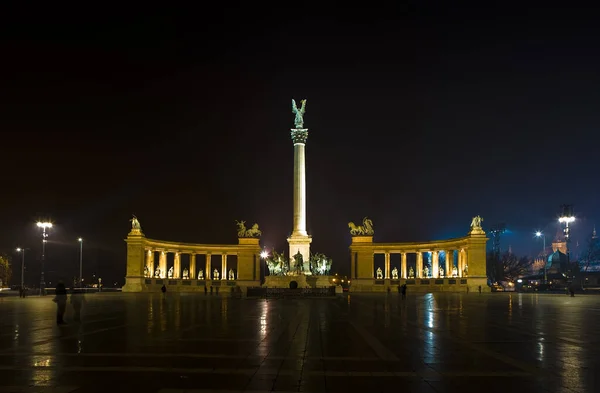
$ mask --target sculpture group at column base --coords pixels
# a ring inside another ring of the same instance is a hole
[[[276,276],[265,276],[265,283],[261,286],[271,288],[290,288],[290,282],[295,281],[297,282],[299,288],[320,288],[327,287],[332,285],[330,276],[317,276],[311,275],[309,276],[301,274],[302,275]]]
[[[312,237],[308,236],[296,235],[292,234],[287,240],[289,244],[289,253],[290,263],[292,270],[295,269],[295,264],[292,263],[294,257],[298,252],[302,255],[303,259],[303,270],[304,275],[312,275],[309,264],[310,258],[310,245],[312,241]]]

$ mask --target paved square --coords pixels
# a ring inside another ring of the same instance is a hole
[[[220,391],[347,392],[600,392],[600,296],[580,296],[521,294],[444,294],[410,295],[403,302],[397,293],[377,295],[345,295],[330,299],[239,299],[198,294],[170,294],[164,300],[160,294],[88,294],[81,323],[72,322],[63,327],[54,326],[55,305],[50,298],[0,298],[0,392],[216,392]],[[65,318],[69,321],[72,311],[70,307]]]

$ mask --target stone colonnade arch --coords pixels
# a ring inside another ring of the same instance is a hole
[[[480,286],[483,291],[491,291],[487,284],[486,259],[486,244],[488,239],[482,229],[472,230],[466,237],[425,242],[395,243],[373,243],[373,236],[353,236],[350,247],[351,259],[351,292],[378,292],[392,289],[396,290],[398,286],[406,284],[409,291],[427,292],[442,291],[464,292],[471,291],[478,291]],[[390,257],[395,254],[400,254],[400,268],[392,269]],[[375,270],[375,257],[378,253],[384,255],[384,263]],[[416,260],[414,268],[408,266],[408,254],[416,254]],[[431,261],[431,268],[427,267],[423,259],[424,253],[430,253]],[[440,255],[444,255],[444,261],[440,265]],[[452,258],[447,257],[451,252]]]
[[[260,286],[260,251],[259,238],[239,238],[239,244],[234,245],[183,243],[150,239],[145,237],[141,230],[133,229],[125,240],[127,244],[127,264],[126,283],[123,287],[123,292],[158,292],[163,285],[167,285],[169,291],[204,291],[205,287],[237,286],[243,288]],[[172,275],[168,275],[170,268],[166,267],[168,254],[173,254]],[[181,256],[189,254],[189,264],[184,268],[181,263]],[[234,272],[231,266],[231,259],[234,255],[238,259]],[[218,276],[213,274],[215,269],[219,272]],[[187,276],[183,275],[187,269]],[[198,276],[202,270],[202,277]]]

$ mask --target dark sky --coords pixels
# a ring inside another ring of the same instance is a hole
[[[33,223],[39,218],[51,218],[55,224],[47,250],[51,277],[69,277],[77,272],[77,236],[85,237],[85,270],[122,282],[125,270],[125,242],[132,212],[137,215],[148,238],[201,243],[236,243],[235,219],[260,223],[263,245],[283,251],[292,225],[292,187],[293,147],[288,130],[293,126],[290,100],[308,99],[305,124],[309,129],[307,148],[308,228],[313,237],[312,250],[333,256],[335,270],[347,271],[350,238],[346,223],[368,216],[374,221],[376,241],[413,241],[466,235],[472,215],[484,217],[484,229],[503,221],[509,229],[501,244],[520,254],[535,254],[542,248],[531,233],[543,228],[551,240],[558,228],[556,221],[562,203],[574,204],[578,220],[573,226],[574,244],[583,242],[600,215],[597,159],[600,121],[600,56],[596,13],[591,10],[470,8],[420,4],[387,9],[314,8],[301,2],[288,9],[257,9],[255,2],[241,7],[201,9],[32,9],[4,12],[0,122],[3,190],[0,196],[0,250],[9,254],[18,245],[30,246],[28,267],[34,276],[40,249],[39,234]]]

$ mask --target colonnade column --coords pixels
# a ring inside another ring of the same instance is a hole
[[[423,255],[421,251],[418,251],[417,253],[416,264],[416,270],[415,274],[416,278],[422,278],[423,272]]]
[[[167,261],[166,254],[165,250],[160,252],[159,260],[160,278],[166,278],[167,276]]]
[[[459,277],[463,277],[464,262],[464,258],[465,252],[464,248],[459,250],[458,261],[458,266],[457,268]]]
[[[390,255],[387,251],[385,254],[385,274],[384,278],[386,279],[390,279]]]
[[[439,252],[437,251],[432,251],[432,277],[434,278],[438,278],[439,276]]]
[[[174,267],[173,278],[176,279],[180,279],[181,277],[181,271],[180,254],[179,252],[175,252],[174,255]]]
[[[226,280],[227,278],[227,254],[222,254],[221,257],[222,258],[221,265],[221,280]]]
[[[152,277],[154,276],[155,269],[154,264],[154,250],[149,249],[147,252],[146,265],[149,271],[149,276]]]
[[[212,279],[211,262],[211,254],[207,252],[206,257],[205,278],[205,280],[210,280]]]
[[[454,253],[453,250],[447,250],[446,253],[445,273],[446,278],[447,277],[451,277],[452,274],[453,260]]]
[[[196,277],[196,259],[195,261],[196,254],[194,253],[190,253],[189,272],[189,278],[191,279],[195,279]]]
[[[407,254],[405,253],[401,253],[401,278],[407,278]]]

